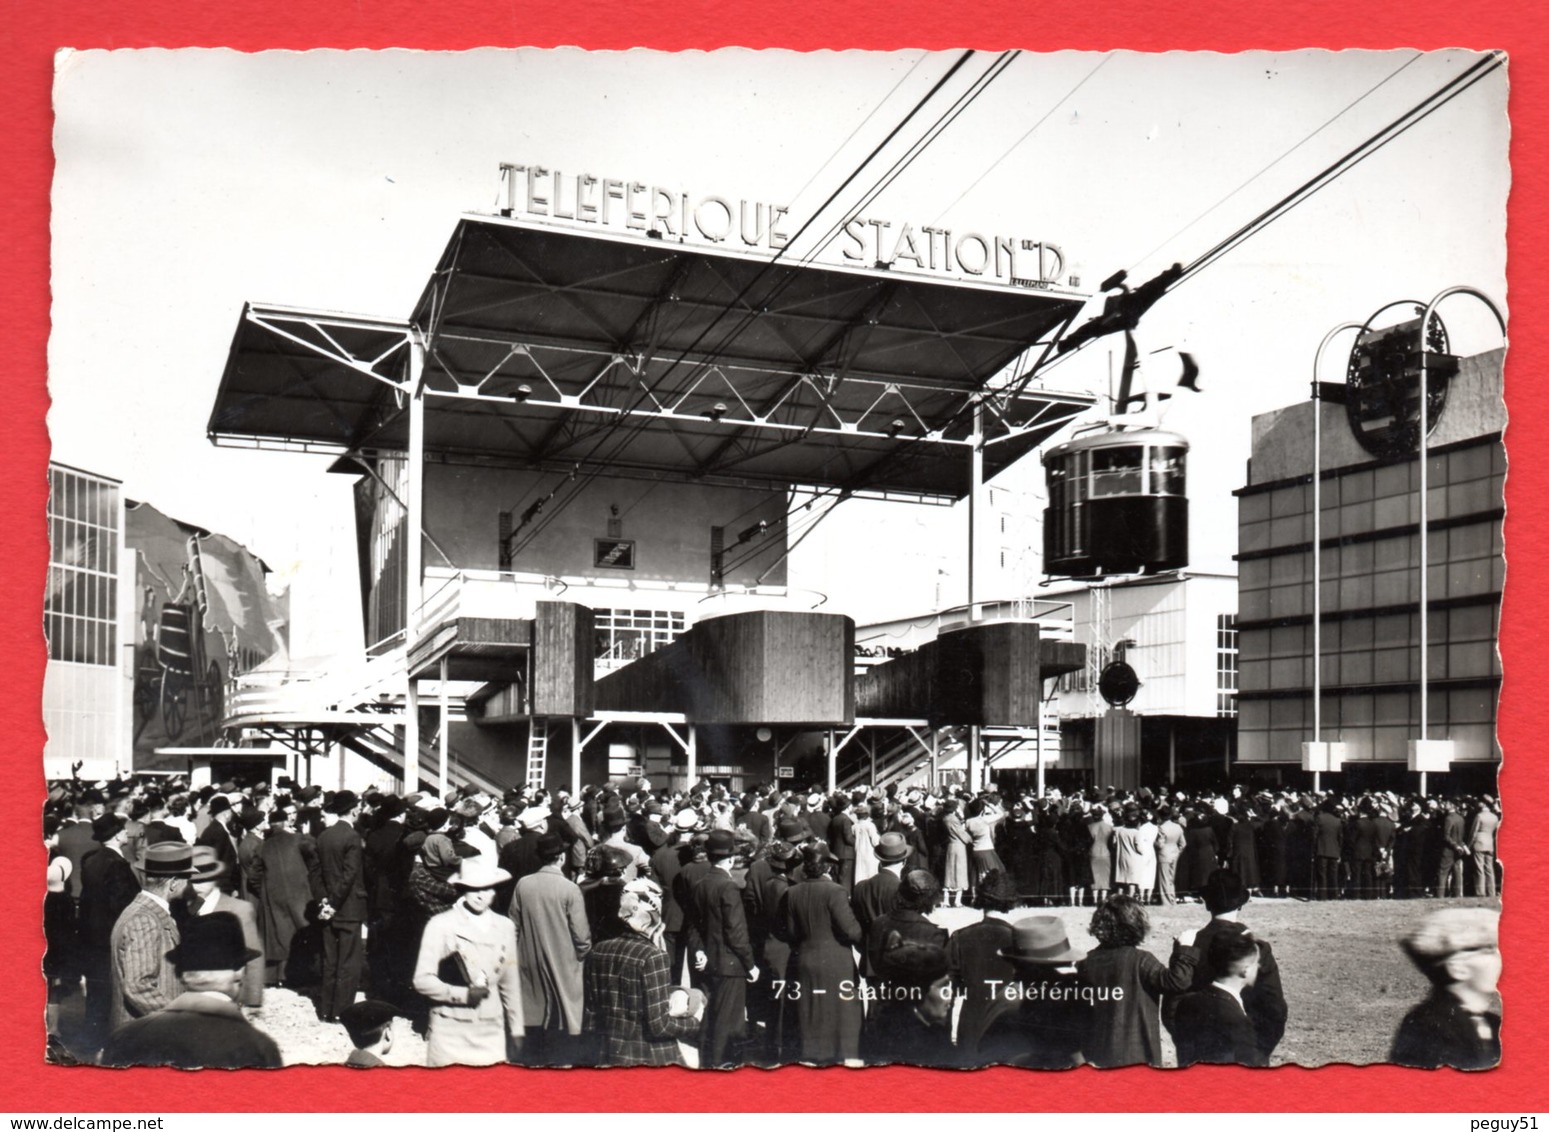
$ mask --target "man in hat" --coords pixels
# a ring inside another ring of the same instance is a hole
[[[1430,912],[1400,943],[1404,951],[1431,984],[1431,995],[1406,1015],[1395,1037],[1390,1059],[1397,1064],[1420,1068],[1452,1067],[1471,1070],[1492,1068],[1501,1061],[1500,1020],[1497,984],[1502,969],[1498,938],[1499,912],[1486,908],[1443,907]]]
[[[351,1005],[340,1012],[340,1020],[351,1040],[352,1048],[345,1062],[346,1066],[357,1068],[381,1067],[386,1064],[383,1059],[390,1052],[393,1042],[393,1020],[397,1015],[397,1009],[391,1004],[377,999],[366,999]]]
[[[651,857],[650,876],[661,891],[663,902],[664,940],[675,978],[681,978],[683,957],[685,949],[681,941],[684,911],[677,898],[677,879],[684,865],[692,860],[691,839],[699,823],[699,815],[692,809],[685,808],[678,811],[672,819],[667,843],[656,851]]]
[[[249,958],[243,969],[239,1002],[248,1011],[255,1012],[262,1009],[265,963],[256,911],[251,904],[224,891],[220,887],[228,867],[212,847],[196,844],[193,848],[193,868],[182,903],[187,915],[180,922],[186,925],[188,918],[225,914],[233,916],[239,923]]]
[[[319,1014],[324,1022],[337,1022],[338,1011],[353,1003],[365,959],[360,932],[367,913],[362,840],[353,823],[360,810],[359,798],[350,790],[341,790],[324,809],[326,826],[317,842],[325,904],[320,914],[323,919],[324,968]]]
[[[239,873],[241,880],[240,897],[258,909],[260,902],[260,893],[256,879],[258,867],[256,862],[262,848],[267,821],[267,811],[254,807],[246,807],[238,814],[237,826],[240,831],[238,850]]]
[[[848,895],[854,887],[856,853],[855,826],[851,815],[852,801],[849,795],[841,791],[834,794],[829,803],[829,845],[838,862],[835,878]]]
[[[322,892],[319,878],[315,894],[309,861],[315,861],[315,845],[295,831],[296,809],[294,803],[282,800],[271,813],[268,829],[255,861],[253,883],[259,894],[266,966],[265,981],[269,986],[279,985],[286,977],[292,939],[308,924],[307,905]]]
[[[81,862],[81,896],[77,923],[80,962],[86,979],[86,1021],[88,1042],[95,1048],[108,1036],[113,998],[111,948],[112,932],[118,920],[140,891],[140,885],[124,853],[127,836],[126,822],[120,815],[105,815],[92,822],[92,833],[99,848],[86,854]]]
[[[994,986],[991,1012],[972,1065],[1002,1064],[1033,1068],[1067,1068],[1081,1064],[1090,1021],[1090,1005],[1073,967],[1084,956],[1072,948],[1061,919],[1051,916],[1031,916],[1013,923],[1011,941],[998,955],[1015,969],[1015,978]]]
[[[863,931],[869,935],[871,927],[877,920],[893,911],[902,874],[911,852],[911,846],[902,832],[891,831],[882,835],[876,850],[879,866],[878,874],[858,883],[851,895],[852,908]],[[861,974],[869,978],[876,974],[871,962],[869,952],[863,952],[861,959]]]
[[[162,1065],[184,1068],[280,1068],[283,1064],[276,1042],[252,1026],[237,1005],[244,966],[253,959],[253,952],[244,945],[242,926],[229,914],[222,913],[194,919],[185,926],[183,938],[166,955],[186,989],[157,1012],[134,1020],[116,1030],[103,1052],[102,1063],[111,1066]]]
[[[162,1010],[183,991],[183,985],[167,954],[179,943],[179,930],[171,912],[171,902],[181,894],[187,877],[193,873],[192,849],[189,845],[169,842],[147,847],[140,863],[145,885],[116,921],[110,937],[112,998],[109,1025],[114,1030],[128,1021]]]
[[[1258,977],[1260,950],[1250,935],[1244,934],[1217,934],[1209,943],[1205,961],[1214,975],[1208,986],[1179,995],[1169,1028],[1175,1040],[1179,1067],[1186,1067],[1195,1063],[1268,1065],[1268,1057],[1260,1046],[1252,1018],[1248,1014],[1244,995]]]
[[[206,811],[210,819],[195,839],[195,844],[207,846],[214,850],[223,867],[221,885],[224,891],[235,893],[240,883],[240,860],[238,844],[239,839],[232,829],[236,816],[229,800],[224,794],[217,794],[211,798]]]
[[[1240,912],[1250,901],[1248,889],[1238,874],[1229,869],[1218,869],[1211,873],[1200,892],[1212,919],[1196,933],[1195,946],[1204,958],[1194,970],[1191,992],[1202,992],[1211,986],[1223,973],[1211,963],[1211,948],[1216,938],[1243,937],[1254,941],[1258,956],[1254,966],[1254,977],[1233,992],[1255,1033],[1260,1059],[1243,1064],[1265,1065],[1284,1034],[1288,1013],[1278,966],[1271,944],[1255,937],[1240,920]],[[1162,1001],[1162,1018],[1169,1031],[1177,1037],[1174,1014],[1181,1000],[1178,996],[1168,995]]]
[[[519,835],[508,843],[498,854],[499,865],[518,880],[537,871],[543,863],[537,852],[538,841],[549,826],[550,813],[547,807],[534,805],[524,808],[518,816]],[[497,907],[496,911],[505,912],[505,908]]]
[[[412,987],[431,1002],[426,1063],[433,1067],[452,1064],[489,1065],[518,1057],[525,1034],[519,954],[513,920],[491,912],[496,887],[510,881],[510,874],[486,856],[466,857],[449,881],[461,894],[451,909],[433,916],[424,927]]]
[[[71,868],[67,886],[73,901],[79,901],[83,880],[81,865],[86,855],[97,850],[98,845],[93,836],[93,821],[102,814],[103,799],[97,791],[86,791],[76,796],[71,808],[71,816],[63,823],[57,836],[57,853],[70,859]]]
[[[708,1001],[700,1045],[702,1067],[720,1067],[732,1064],[732,1055],[744,1035],[747,984],[758,979],[740,888],[730,874],[738,855],[735,836],[728,830],[712,830],[706,840],[706,854],[711,870],[692,889],[686,917],[695,968],[702,973]]]
[[[527,1027],[525,1051],[529,1063],[540,1065],[576,1064],[583,1012],[583,964],[593,945],[583,895],[579,886],[564,876],[562,869],[568,847],[559,832],[550,830],[539,839],[537,850],[542,863],[538,871],[516,881],[508,913],[515,926],[520,958],[524,1019]]]

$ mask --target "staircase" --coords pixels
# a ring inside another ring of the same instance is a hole
[[[869,735],[864,731],[857,735],[841,750],[836,768],[836,786],[843,791],[864,783],[877,788],[883,788],[909,776],[921,762],[928,761],[930,754],[931,732],[929,728],[915,728],[911,730],[889,729],[885,731],[880,735]],[[935,729],[939,747],[958,729],[949,727]],[[878,741],[874,776],[870,745]]]
[[[388,725],[375,727],[360,726],[341,733],[338,739],[340,744],[364,757],[374,765],[395,776],[401,777],[405,766],[403,744],[399,728]],[[448,749],[448,776],[459,782],[466,782],[498,797],[505,790],[505,785],[485,776],[459,760],[456,749]],[[422,782],[437,782],[439,773],[439,750],[433,739],[419,743],[419,777]]]

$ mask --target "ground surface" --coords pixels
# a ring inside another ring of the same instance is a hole
[[[1438,901],[1308,902],[1264,899],[1245,908],[1243,918],[1257,936],[1273,944],[1289,1009],[1288,1026],[1273,1063],[1311,1066],[1341,1062],[1361,1064],[1386,1060],[1393,1034],[1406,1011],[1426,995],[1426,984],[1395,945],[1405,929]],[[275,1039],[287,1065],[343,1062],[351,1046],[342,1027],[319,1022],[312,1001],[288,989],[269,989],[258,1025]],[[1145,946],[1165,962],[1177,932],[1201,926],[1209,919],[1200,904],[1149,908],[1153,931]],[[1096,944],[1088,930],[1091,908],[1021,908],[1015,915],[1053,914],[1063,919],[1073,946],[1086,951]],[[396,1021],[390,1064],[424,1064],[424,1043],[404,1019]],[[59,1024],[68,1045],[78,1026],[81,1000],[77,994],[63,1004]],[[956,908],[939,910],[931,918],[953,930],[979,919],[977,911]],[[1485,906],[1493,901],[1469,900],[1454,903]],[[1175,1064],[1164,1028],[1168,1064]],[[1510,1043],[1509,1018],[1505,1041]]]

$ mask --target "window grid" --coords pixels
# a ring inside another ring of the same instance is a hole
[[[617,666],[631,662],[673,642],[686,631],[685,614],[673,611],[614,609],[594,609],[595,659],[601,664]]]
[[[1237,700],[1239,656],[1238,631],[1236,627],[1236,614],[1220,614],[1217,618],[1216,635],[1217,675],[1216,717],[1233,717],[1237,715]]]
[[[117,626],[118,485],[54,466],[50,471],[50,492],[47,510],[51,541],[50,567],[45,598],[45,631],[51,660],[105,666],[116,663]]]

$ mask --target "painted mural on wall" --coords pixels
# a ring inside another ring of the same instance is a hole
[[[270,594],[265,579],[268,567],[234,540],[176,521],[144,503],[128,505],[125,516],[125,543],[135,554],[133,725],[134,766],[138,770],[184,770],[184,757],[156,754],[158,749],[217,745],[226,698],[236,678],[258,666],[285,665],[288,651],[288,596]]]

